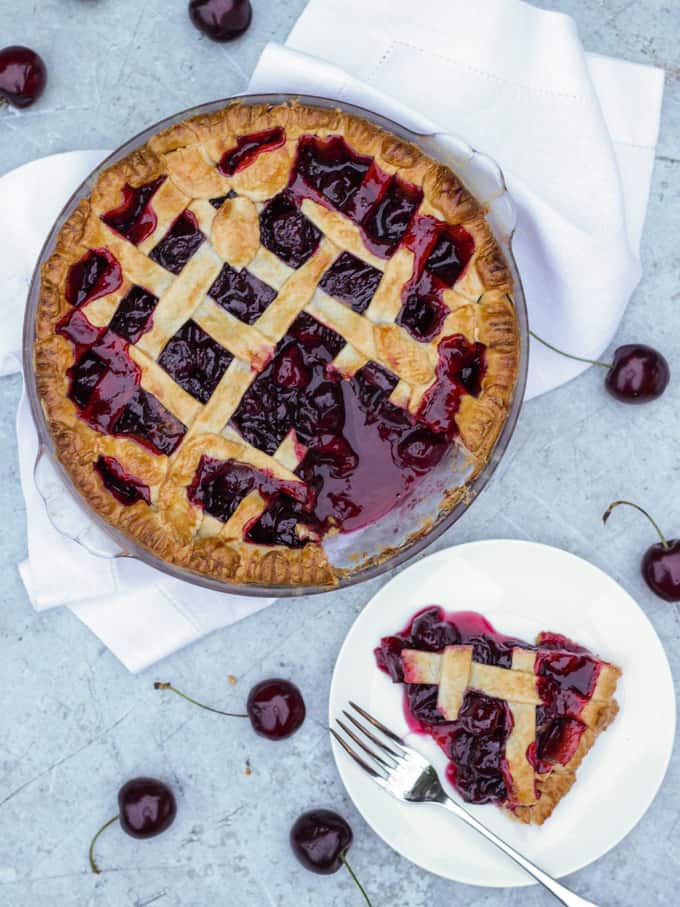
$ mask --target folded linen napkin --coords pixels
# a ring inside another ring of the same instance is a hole
[[[345,100],[389,117],[416,131],[454,133],[496,160],[503,170],[520,215],[514,247],[527,298],[531,325],[540,336],[584,357],[596,357],[610,342],[640,276],[639,245],[648,199],[660,118],[664,73],[660,69],[584,53],[573,19],[562,14],[542,11],[520,0],[488,0],[473,5],[466,0],[421,0],[415,7],[411,0],[311,0],[283,47],[271,43],[262,54],[250,83],[250,91],[307,93]],[[535,342],[532,346],[527,398],[551,390],[580,373],[588,366],[560,357]]]
[[[466,0],[420,0],[417,21],[407,0],[311,1],[287,41],[291,49],[268,45],[249,86],[252,91],[289,91],[330,96],[376,110],[417,131],[455,132],[500,161],[519,207],[520,219],[515,249],[526,287],[532,323],[539,332],[584,355],[597,354],[608,344],[639,276],[639,241],[647,204],[663,84],[662,71],[583,53],[571,18],[542,12],[516,0],[489,0],[471,10]],[[21,478],[27,509],[28,557],[19,568],[31,602],[38,610],[67,604],[132,672],[141,670],[184,645],[268,605],[272,600],[223,595],[182,583],[134,561],[97,559],[59,534],[50,523],[32,477],[38,441],[24,397],[16,414]],[[46,234],[68,196],[107,153],[96,151],[55,155],[21,167],[0,179],[0,202],[16,226],[0,248],[0,277],[11,302],[0,341],[0,375],[19,370],[23,306],[32,269]],[[539,348],[532,351],[528,396],[543,392],[574,376],[581,368]]]

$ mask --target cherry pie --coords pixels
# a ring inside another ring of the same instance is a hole
[[[375,653],[378,666],[396,683],[405,684],[405,712],[411,730],[431,736],[449,757],[447,776],[465,800],[472,803],[495,803],[523,823],[542,824],[576,781],[576,770],[602,731],[612,722],[619,710],[614,695],[621,670],[565,637],[554,633],[539,633],[534,645],[498,633],[479,613],[467,612],[448,614],[434,605],[418,613],[400,634],[383,638]]]
[[[456,448],[468,452],[474,474],[485,464],[506,418],[517,375],[519,346],[510,272],[480,208],[452,172],[411,145],[365,121],[338,111],[289,104],[276,107],[236,105],[173,126],[103,173],[66,222],[42,274],[34,357],[39,391],[59,457],[81,493],[104,518],[165,560],[233,583],[332,584],[338,580],[321,544],[325,535],[360,528],[378,520]]]

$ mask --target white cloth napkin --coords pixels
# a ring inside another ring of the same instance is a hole
[[[298,92],[336,98],[374,110],[420,132],[452,132],[500,163],[520,213],[514,248],[527,297],[531,324],[537,334],[580,356],[596,357],[609,345],[640,276],[639,250],[658,135],[664,71],[583,52],[574,21],[564,14],[541,11],[519,0],[418,0],[311,0],[283,47],[271,44],[266,48],[251,79],[250,90],[262,92]],[[587,367],[532,344],[527,397],[535,396],[568,381]]]
[[[92,556],[81,546],[64,538],[51,524],[32,476],[39,443],[26,397],[22,396],[16,419],[21,483],[27,510],[28,557],[18,568],[31,602],[37,611],[66,604],[131,671],[140,671],[170,653],[216,629],[235,622],[270,604],[274,599],[227,595],[186,584],[131,559],[107,560]],[[5,287],[7,301],[5,322],[0,338],[0,376],[20,369],[21,330],[26,292],[39,251],[54,220],[73,191],[108,152],[86,151],[54,155],[20,167],[0,179],[0,206],[5,222],[13,225],[12,231],[5,231],[0,249],[0,284]]]
[[[330,96],[376,110],[418,131],[456,133],[500,161],[519,207],[520,219],[515,248],[528,296],[532,324],[539,333],[582,355],[598,355],[610,340],[639,276],[639,241],[647,205],[663,85],[662,71],[582,53],[573,20],[559,14],[545,13],[516,0],[489,0],[472,5],[466,0],[420,0],[415,14],[411,0],[312,0],[288,38],[289,49],[269,44],[257,66],[250,88],[254,91],[289,91]],[[37,610],[66,604],[130,670],[137,672],[193,640],[267,606],[272,600],[222,595],[179,582],[134,561],[97,559],[53,529],[32,478],[38,442],[25,398],[16,414],[21,478],[27,511],[29,557],[18,568],[30,598]],[[107,152],[63,153],[25,165],[0,179],[0,200],[6,223],[13,223],[0,246],[0,277],[8,302],[0,346],[0,375],[18,371],[23,306],[33,266],[48,230],[69,195]],[[536,346],[532,351],[528,396],[543,392],[573,377],[581,368]]]

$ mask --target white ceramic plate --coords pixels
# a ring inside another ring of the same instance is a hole
[[[576,556],[548,546],[520,541],[480,541],[444,550],[418,562],[385,585],[366,606],[348,633],[334,669],[329,706],[331,724],[350,698],[402,735],[409,733],[402,712],[402,689],[376,668],[372,651],[382,636],[399,631],[416,611],[433,602],[451,610],[478,610],[501,632],[532,641],[540,630],[561,632],[624,669],[617,693],[620,712],[612,726],[602,734],[580,768],[577,783],[543,827],[527,827],[514,821],[492,805],[469,807],[475,816],[553,876],[562,876],[582,868],[610,850],[636,825],[651,803],[663,779],[671,756],[675,727],[675,697],[669,664],[658,636],[637,603],[609,576]],[[400,803],[375,785],[334,742],[334,755],[342,779],[357,808],[375,832],[394,849],[420,867],[452,880],[489,887],[523,886],[533,881],[492,845],[437,806]],[[445,756],[430,739],[412,734],[409,741],[433,762],[444,780]]]

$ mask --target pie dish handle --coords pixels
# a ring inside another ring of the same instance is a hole
[[[504,174],[499,165],[494,159],[472,147],[464,139],[449,133],[435,133],[423,136],[419,141],[422,147],[434,157],[440,160],[448,166],[459,176],[473,196],[486,207],[488,219],[498,240],[504,245],[512,239],[517,223],[517,212],[508,191]]]
[[[129,556],[129,554],[98,526],[66,486],[63,478],[46,448],[41,445],[36,458],[33,473],[35,486],[44,504],[47,516],[54,528],[65,538],[77,543],[89,553],[97,557],[109,559]]]

